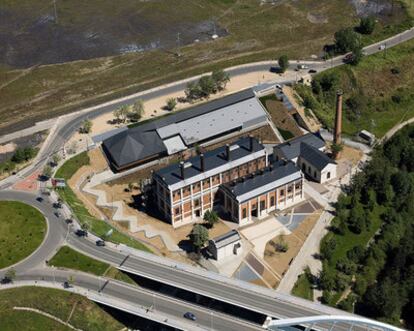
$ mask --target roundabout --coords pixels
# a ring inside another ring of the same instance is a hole
[[[16,201],[0,201],[0,269],[6,268],[15,264],[25,259],[38,249],[46,237],[47,229],[47,223],[45,218],[40,211],[33,207],[24,203]]]

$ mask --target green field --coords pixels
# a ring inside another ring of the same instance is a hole
[[[30,124],[35,120],[43,119],[111,99],[211,70],[254,61],[274,59],[285,53],[294,59],[308,59],[312,55],[321,55],[323,46],[332,42],[334,32],[343,27],[356,25],[358,20],[350,2],[346,0],[331,1],[322,0],[282,1],[276,5],[264,4],[257,0],[201,0],[137,1],[123,0],[116,7],[109,1],[105,2],[93,0],[87,3],[76,1],[68,1],[58,4],[59,28],[71,28],[84,32],[90,27],[90,18],[96,18],[94,25],[105,30],[112,21],[115,26],[128,24],[130,15],[138,15],[151,31],[163,31],[182,22],[192,23],[215,19],[218,26],[228,31],[228,35],[215,41],[203,42],[181,47],[179,57],[172,51],[161,49],[54,65],[42,65],[29,70],[0,66],[0,114],[7,114],[7,121],[1,121],[0,130],[5,132]],[[378,28],[366,41],[378,40],[406,28],[408,17],[399,2],[395,2],[393,15],[380,15]],[[36,17],[41,17],[52,10],[50,2],[27,0],[18,2],[9,0],[3,4],[5,8]],[[121,40],[132,37],[124,33],[116,37]],[[129,31],[136,31],[133,26]],[[82,11],[77,10],[82,5]]]
[[[92,216],[82,202],[77,198],[75,194],[69,186],[62,189],[58,189],[58,194],[71,208],[81,225],[88,227],[91,232],[102,238],[105,238],[108,231],[112,229],[113,231],[112,235],[108,238],[105,239],[116,244],[121,243],[134,248],[149,252],[151,252],[150,248],[138,241],[121,232],[107,223]],[[58,178],[70,179],[80,166],[89,164],[89,158],[86,152],[83,152],[65,162],[58,170],[56,174]]]
[[[312,285],[307,276],[304,272],[298,278],[293,288],[291,293],[296,296],[309,300],[313,301],[313,290]]]
[[[68,321],[72,326],[87,331],[110,331],[123,329],[123,325],[120,323],[94,303],[81,296],[59,290],[35,287],[20,287],[22,288],[9,289],[0,291],[0,304],[1,308],[0,312],[1,330],[6,331],[25,330],[36,331],[40,330],[45,331],[66,331],[71,329],[49,318],[33,312],[26,312],[13,310],[13,307],[28,307],[37,309],[50,314],[64,321]],[[72,318],[68,319],[72,312]]]
[[[0,269],[14,264],[28,256],[41,244],[45,236],[47,229],[46,221],[41,213],[36,209],[23,203],[15,201],[0,201]]]
[[[67,246],[62,246],[59,250],[48,263],[52,266],[59,267],[77,270],[93,274],[99,276],[105,276],[132,284],[136,284],[129,276],[122,272],[111,266],[107,263],[96,260],[88,256],[82,254],[78,252]]]
[[[414,88],[414,41],[412,40],[390,49],[385,53],[380,53],[366,57],[356,66],[342,66],[317,75],[316,80],[331,75],[337,76],[337,83],[328,91],[323,94],[312,93],[310,88],[298,86],[297,90],[306,98],[313,99],[312,109],[325,125],[332,128],[334,121],[335,99],[335,92],[339,87],[344,93],[344,116],[343,127],[344,133],[351,136],[364,129],[374,133],[377,137],[381,137],[395,125],[414,116],[414,96],[412,92]]]

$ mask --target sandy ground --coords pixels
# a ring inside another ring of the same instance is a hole
[[[168,233],[174,242],[178,245],[188,240],[188,236],[192,229],[193,224],[189,224],[174,230],[171,225],[159,219],[155,215],[152,216],[143,211],[138,210],[134,205],[134,199],[138,198],[140,192],[136,184],[130,192],[127,184],[114,184],[116,185],[101,184],[96,187],[96,189],[103,190],[106,194],[108,202],[117,201],[124,201],[124,214],[136,216],[140,225],[150,224],[155,229]],[[187,257],[181,254],[171,254],[166,248],[162,241],[159,237],[151,238],[146,238],[143,232],[131,233],[134,236],[151,244],[150,245],[155,247],[164,255],[175,259],[177,258],[181,260],[183,259],[189,262]],[[209,237],[212,238],[225,233],[231,229],[223,222],[219,222],[211,229],[209,229]],[[97,208],[109,218],[112,218],[112,211],[107,208]],[[95,204],[96,199],[94,197],[87,195],[90,204]]]
[[[100,149],[94,149],[89,152],[90,164],[86,166],[82,166],[72,177],[68,182],[68,184],[72,189],[76,195],[85,205],[85,206],[92,215],[97,218],[102,219],[102,214],[99,210],[80,190],[80,186],[86,178],[87,176],[92,174],[95,172],[99,172],[103,171],[107,169],[107,163]]]
[[[276,273],[282,275],[286,272],[289,267],[291,260],[295,258],[305,240],[314,226],[320,216],[321,211],[317,211],[310,215],[305,219],[301,223],[292,233],[288,235],[284,235],[284,240],[288,245],[288,251],[284,253],[277,252],[270,241],[266,244],[265,255],[264,259],[272,268]],[[272,239],[273,242],[277,242],[279,236],[277,236]]]
[[[222,97],[227,94],[233,93],[267,81],[274,80],[278,77],[285,79],[287,77],[266,71],[251,73],[234,77],[230,81],[227,85],[225,90],[214,95],[211,95],[209,99],[193,103],[184,103],[178,102],[175,111],[190,107],[201,103]],[[170,113],[170,111],[164,109],[166,102],[169,98],[184,98],[185,96],[184,92],[180,92],[176,93],[173,93],[149,100],[144,103],[145,111],[142,120]],[[121,126],[125,126],[126,124],[113,124],[114,117],[112,113],[107,113],[92,120],[93,124],[91,134],[89,135],[93,136]],[[284,75],[293,75],[290,72]]]
[[[0,145],[0,154],[8,153],[13,152],[16,148],[17,147],[16,144],[12,143],[6,143],[8,144]]]

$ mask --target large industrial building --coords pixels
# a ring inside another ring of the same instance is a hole
[[[103,149],[112,168],[116,171],[122,171],[159,158],[174,154],[192,147],[196,144],[200,145],[219,138],[228,136],[233,133],[241,133],[249,131],[267,124],[267,114],[252,90],[248,89],[192,108],[174,113],[156,120],[150,121],[122,131],[104,140],[102,144]]]

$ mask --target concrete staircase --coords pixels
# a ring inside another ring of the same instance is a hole
[[[114,209],[113,221],[122,222],[129,222],[129,230],[134,233],[143,232],[146,238],[151,239],[159,237],[170,252],[171,251],[182,251],[167,232],[159,230],[148,224],[140,225],[137,217],[132,215],[124,215],[124,201],[118,201],[108,202],[105,191],[96,189],[95,187],[107,181],[107,178],[112,175],[112,171],[108,170],[103,172],[93,175],[85,185],[82,190],[87,193],[91,194],[97,198],[96,206]]]

